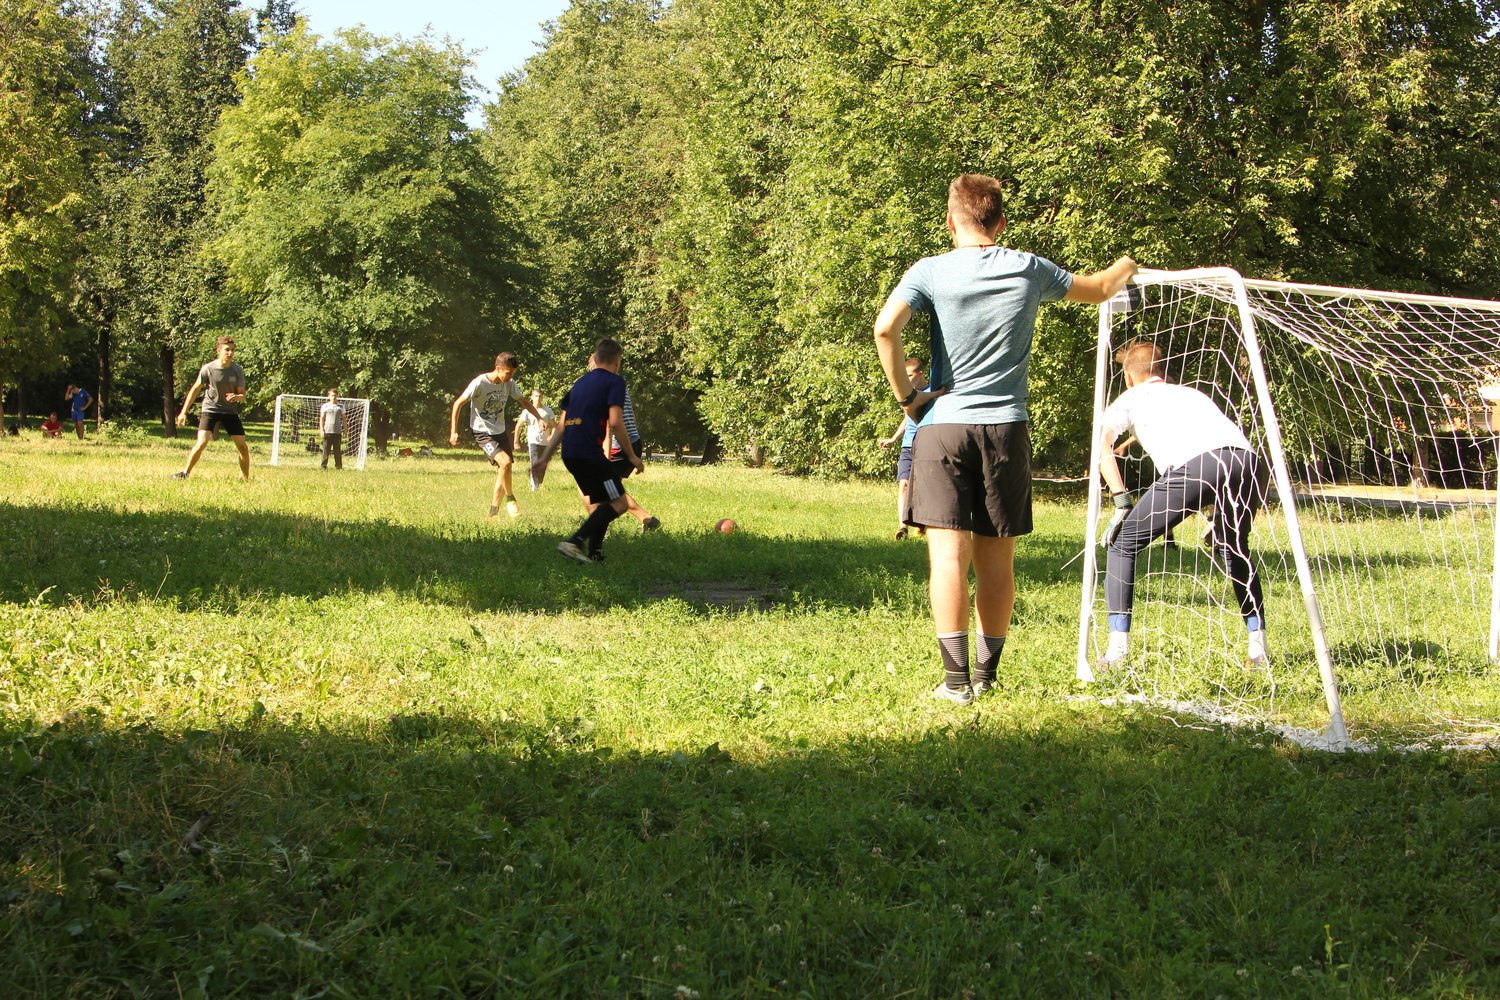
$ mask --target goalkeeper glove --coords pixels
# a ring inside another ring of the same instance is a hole
[[[1105,547],[1110,546],[1117,536],[1125,520],[1134,506],[1134,497],[1127,490],[1112,495],[1115,511],[1103,532],[1102,543]]]

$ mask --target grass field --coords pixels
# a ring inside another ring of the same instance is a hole
[[[259,438],[254,482],[240,484],[230,445],[213,444],[192,480],[171,482],[187,443],[9,442],[0,445],[0,904],[0,974],[14,996],[1258,997],[1500,996],[1500,775],[1494,750],[1334,755],[1075,697],[1076,565],[1081,506],[1047,500],[1017,557],[1022,594],[998,692],[963,710],[924,697],[939,675],[925,601],[925,547],[891,540],[892,491],[882,484],[830,484],[735,468],[654,466],[633,486],[666,529],[643,537],[628,519],[611,530],[606,566],[577,566],[552,551],[582,513],[559,468],[516,521],[486,519],[490,476],[475,453],[372,462],[366,473],[266,468]],[[710,530],[725,515],[740,524],[728,537]]]

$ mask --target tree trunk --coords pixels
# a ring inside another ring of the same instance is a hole
[[[388,456],[388,447],[391,436],[392,422],[388,411],[384,406],[371,405],[371,416],[372,432],[377,452],[380,456],[384,457]]]
[[[100,327],[98,342],[98,380],[96,402],[96,430],[105,420],[105,410],[112,393],[111,334],[110,324],[107,319]]]
[[[18,379],[16,384],[17,412],[18,417],[17,424],[18,429],[24,430],[26,426],[26,397],[23,383]]]
[[[170,345],[164,345],[161,350],[162,398],[162,415],[166,436],[173,439],[178,435],[175,419],[175,352]]]
[[[718,463],[721,457],[721,445],[719,436],[711,430],[707,435],[702,451],[701,464],[706,465]]]

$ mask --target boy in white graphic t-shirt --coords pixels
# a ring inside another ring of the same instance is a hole
[[[511,352],[503,352],[496,356],[494,371],[477,375],[452,404],[449,441],[453,446],[458,444],[458,413],[466,402],[470,408],[470,428],[473,436],[492,464],[498,469],[488,516],[497,517],[502,499],[510,516],[517,517],[520,512],[512,490],[513,445],[508,412],[510,403],[514,402],[535,416],[540,416],[535,407],[524,395],[514,378],[519,366],[518,358]]]
[[[1111,492],[1116,510],[1102,537],[1108,547],[1105,585],[1110,637],[1101,668],[1118,667],[1128,656],[1136,558],[1154,539],[1167,534],[1189,515],[1212,507],[1214,562],[1229,575],[1247,630],[1247,658],[1251,666],[1266,665],[1264,598],[1260,578],[1249,552],[1249,535],[1263,495],[1264,468],[1243,432],[1204,392],[1165,381],[1165,356],[1152,341],[1133,341],[1116,352],[1128,388],[1101,415],[1099,470]],[[1161,474],[1136,501],[1127,490],[1111,445],[1127,431],[1132,431]]]

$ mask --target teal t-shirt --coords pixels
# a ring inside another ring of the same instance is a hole
[[[1027,421],[1027,374],[1038,305],[1062,299],[1071,287],[1073,275],[1045,258],[1002,247],[970,248],[921,259],[906,272],[892,294],[917,313],[929,313],[931,334],[930,385],[950,387],[948,393],[936,399],[921,423],[995,424]]]

